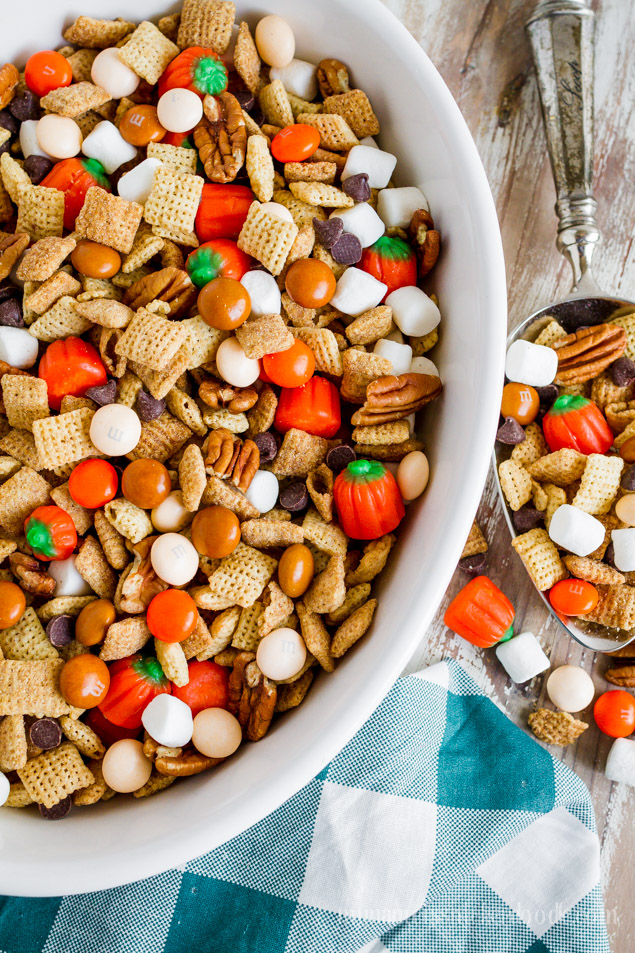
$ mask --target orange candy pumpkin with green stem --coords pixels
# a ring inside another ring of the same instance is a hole
[[[358,267],[389,287],[384,298],[399,288],[406,286],[416,285],[417,279],[417,265],[415,252],[407,242],[397,237],[383,236],[372,245],[364,250]]]
[[[76,218],[82,208],[87,191],[92,187],[98,187],[108,192],[111,191],[110,183],[103,166],[97,159],[72,157],[57,162],[41,182],[41,186],[55,189],[64,193],[64,227],[71,232],[74,228]]]
[[[200,243],[206,243],[213,239],[224,238],[237,239],[255,197],[251,189],[246,186],[232,184],[206,183],[203,186],[201,198],[195,221],[195,231]],[[168,136],[162,141],[167,142]]]
[[[230,277],[239,281],[252,265],[252,259],[239,248],[234,240],[226,238],[218,238],[204,243],[190,253],[186,261],[186,270],[192,282],[196,287],[201,288],[208,283],[218,277]]]
[[[614,436],[604,416],[597,405],[592,401],[579,395],[563,395],[558,397],[543,419],[542,424],[544,436],[551,452],[564,448],[574,449],[584,454],[605,454],[613,444]]]
[[[165,676],[158,660],[154,657],[142,657],[139,653],[114,662],[109,666],[110,676],[110,685],[107,695],[98,707],[106,719],[113,724],[122,728],[137,729],[141,727],[143,712],[152,699],[161,693],[171,693],[171,684]]]
[[[77,543],[77,535],[74,523],[69,514],[56,505],[44,505],[34,509],[30,515],[25,521],[24,526],[26,539],[34,554],[39,559],[49,561],[67,559],[72,553]]]
[[[169,63],[159,80],[158,89],[159,98],[170,89],[183,88],[193,91],[201,96],[210,95],[217,95],[225,90],[228,84],[228,76],[227,69],[216,53],[212,49],[196,46],[185,49]]]
[[[444,616],[444,625],[477,647],[490,647],[509,638],[513,635],[514,608],[511,602],[487,576],[477,576],[472,580],[457,594],[448,607]]]
[[[338,474],[333,489],[334,501],[341,527],[348,536],[354,539],[376,539],[394,530],[405,516],[405,509],[401,494],[396,481],[391,472],[380,461],[362,460],[354,461]]]

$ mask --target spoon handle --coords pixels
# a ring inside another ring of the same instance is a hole
[[[572,266],[574,277],[573,292],[594,293],[598,290],[591,273],[592,254],[601,236],[595,217],[596,205],[592,188],[593,162],[593,143],[594,13],[583,0],[541,0],[526,25],[534,60],[548,147],[557,196],[555,209],[559,220],[557,246]]]

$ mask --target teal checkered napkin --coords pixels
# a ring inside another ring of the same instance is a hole
[[[609,953],[599,878],[599,848],[589,794],[581,780],[506,718],[454,661],[444,661],[417,675],[401,678],[369,721],[325,770],[283,806],[242,835],[184,867],[125,887],[92,894],[48,899],[3,898],[0,908],[0,952],[8,953],[380,953]]]

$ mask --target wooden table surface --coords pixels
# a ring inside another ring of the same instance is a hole
[[[548,159],[530,53],[523,26],[536,0],[384,0],[385,5],[405,24],[434,62],[457,100],[478,147],[496,201],[506,258],[510,330],[532,311],[569,292],[571,281],[569,266],[556,251],[555,194]],[[596,253],[595,274],[602,289],[635,300],[635,256],[633,244],[635,213],[635,60],[632,50],[635,39],[635,4],[628,0],[604,0],[592,3],[597,12],[596,53],[595,193],[604,241]],[[582,777],[592,792],[601,844],[607,922],[613,953],[626,953],[634,948],[635,906],[633,902],[633,858],[635,854],[634,789],[608,782],[603,771],[611,740],[597,732],[590,711],[578,716],[592,723],[575,746],[549,749]],[[582,666],[593,677],[598,692],[612,688],[601,675],[609,666],[608,659],[571,641],[548,615],[510,543],[510,538],[490,472],[477,517],[490,546],[487,572],[514,602],[517,615],[516,632],[531,630],[540,640],[555,667],[567,662]],[[484,652],[451,635],[441,621],[448,602],[468,580],[464,573],[457,571],[434,621],[409,667],[411,672],[448,654],[457,658],[512,719],[526,729],[528,713],[546,698],[542,675],[520,687],[510,681],[492,652]]]

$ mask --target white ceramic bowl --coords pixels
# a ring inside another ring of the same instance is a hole
[[[211,774],[188,780],[142,803],[125,796],[98,807],[77,810],[60,823],[45,823],[35,811],[0,810],[0,893],[23,895],[51,895],[98,890],[152,875],[213,849],[271,812],[319,772],[371,714],[412,655],[445,591],[467,535],[485,479],[498,418],[506,332],[506,296],[504,264],[496,214],[486,178],[470,134],[446,86],[417,43],[378,0],[278,0],[270,5],[237,0],[238,16],[253,23],[267,11],[286,16],[295,31],[298,56],[317,62],[328,55],[348,63],[356,83],[368,92],[382,123],[381,144],[398,156],[396,183],[422,187],[443,238],[443,254],[433,280],[442,310],[441,341],[434,354],[445,386],[444,394],[427,413],[424,430],[431,460],[431,482],[424,498],[411,506],[395,552],[378,588],[379,606],[372,632],[343,661],[332,676],[322,676],[301,708],[279,720],[261,743],[244,746],[239,755]],[[102,17],[155,18],[177,8],[161,0],[33,0],[16,4],[6,1],[0,9],[0,59],[21,62],[32,52],[61,45],[60,29],[80,14]]]

